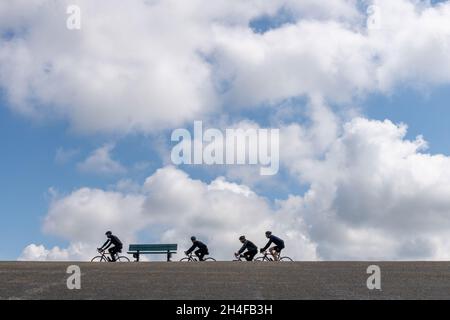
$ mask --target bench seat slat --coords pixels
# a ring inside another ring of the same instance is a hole
[[[177,249],[177,244],[130,244],[129,247],[129,251],[132,252],[138,252],[136,251],[145,252],[149,252],[172,251],[176,251]]]
[[[171,253],[176,253],[176,251],[139,251],[140,254],[167,254],[168,252]],[[133,254],[139,252],[137,251],[128,251],[127,254]]]

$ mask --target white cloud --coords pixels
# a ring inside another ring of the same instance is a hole
[[[448,84],[450,80],[449,72],[450,64],[448,57],[450,50],[450,3],[446,2],[432,7],[421,1],[399,1],[377,0],[373,2],[380,8],[380,30],[371,30],[369,37],[378,61],[378,65],[375,75],[381,91],[392,91],[397,84],[416,87],[440,84]]]
[[[256,105],[266,102],[276,105],[285,98],[300,96],[321,96],[332,102],[347,102],[353,97],[376,91],[388,92],[399,86],[425,87],[431,85],[449,83],[450,62],[447,58],[450,52],[450,4],[446,3],[433,7],[414,1],[402,1],[379,0],[372,2],[379,8],[380,14],[379,28],[372,30],[363,29],[364,15],[352,22],[347,21],[307,19],[272,30],[262,35],[256,34],[244,27],[228,28],[221,26],[216,28],[215,40],[217,45],[215,51],[218,67],[215,74],[221,81],[227,83],[227,90],[224,97],[229,104],[241,106]]]
[[[90,243],[97,241],[108,230],[113,230],[121,235],[127,241],[131,241],[134,237],[135,233],[141,228],[139,223],[135,223],[141,220],[145,225],[145,220],[142,214],[141,209],[144,199],[141,195],[134,194],[124,194],[112,191],[106,191],[98,189],[83,188],[75,191],[66,197],[54,199],[51,204],[47,215],[44,222],[43,230],[47,233],[53,234],[63,238],[73,240],[74,242],[83,241]]]
[[[232,104],[243,106],[269,102],[275,105],[289,97],[304,96],[321,96],[332,102],[345,102],[356,96],[379,90],[383,92],[390,91],[401,85],[416,87],[449,83],[450,62],[447,58],[450,52],[450,4],[446,3],[436,6],[419,5],[414,1],[403,1],[378,0],[373,2],[379,9],[380,13],[379,29],[367,30],[361,27],[361,21],[346,23],[338,21],[305,20],[273,30],[262,35],[254,33],[245,27],[237,28],[217,27],[215,39],[217,46],[215,50],[219,67],[216,74],[221,80],[229,82],[225,98]]]
[[[251,192],[248,187],[228,182],[220,178],[208,184],[189,178],[186,173],[172,167],[161,168],[146,180],[141,194],[131,193],[130,194],[86,188],[78,190],[67,196],[54,199],[44,222],[44,232],[67,239],[71,244],[68,249],[46,249],[42,246],[30,245],[24,251],[21,258],[26,260],[41,259],[81,259],[86,260],[95,254],[95,249],[104,239],[103,232],[110,229],[128,244],[136,241],[137,235],[146,232],[149,236],[162,242],[178,243],[180,252],[189,246],[189,236],[196,235],[209,244],[213,257],[224,259],[232,259],[232,255],[239,247],[238,237],[243,234],[263,246],[265,242],[264,231],[271,228],[275,233],[282,234],[289,246],[288,253],[298,258],[309,259],[316,259],[314,247],[304,234],[300,239],[296,237],[303,231],[293,226],[301,226],[301,217],[287,216],[285,203],[280,203],[278,209],[272,209],[267,200]],[[273,222],[276,216],[280,217],[279,222]]]
[[[75,260],[86,259],[86,247],[82,245],[78,244],[73,244],[68,248],[62,249],[57,246],[50,249],[46,249],[43,245],[29,244],[23,251],[21,255],[18,259],[20,261],[60,261]]]
[[[228,260],[238,244],[236,240],[240,234],[245,234],[260,245],[264,244],[263,231],[271,229],[287,241],[286,253],[298,259],[449,259],[450,245],[448,231],[450,227],[450,201],[448,197],[450,190],[450,157],[425,154],[426,143],[420,136],[413,140],[406,140],[406,125],[396,125],[389,121],[378,121],[356,118],[341,125],[334,140],[325,139],[329,145],[320,152],[312,152],[310,147],[293,149],[288,162],[282,163],[299,181],[311,185],[303,196],[291,195],[285,200],[277,200],[273,203],[257,194],[246,186],[230,182],[221,176],[209,184],[189,178],[185,172],[169,166],[158,170],[146,180],[139,193],[125,190],[120,192],[83,188],[53,202],[44,223],[44,230],[67,240],[73,245],[94,249],[105,229],[113,229],[128,242],[138,240],[137,235],[151,231],[151,238],[158,241],[179,243],[181,250],[189,244],[188,237],[194,234],[208,243],[214,256]],[[281,142],[292,146],[301,145],[302,138],[309,137],[313,147],[316,137],[321,145],[322,135],[316,135],[318,123],[311,128],[290,125],[282,130]],[[51,256],[41,249],[35,252],[37,258]],[[30,248],[22,256],[30,256]],[[68,254],[70,258],[80,256]]]
[[[6,88],[10,100],[15,109],[26,114],[37,116],[48,113],[53,117],[58,116],[67,117],[75,130],[93,132],[99,131],[126,132],[134,130],[148,131],[178,124],[200,114],[215,103],[207,64],[198,53],[202,49],[204,34],[196,32],[203,26],[194,24],[188,6],[181,6],[179,11],[170,3],[154,3],[147,6],[143,0],[126,3],[120,1],[76,1],[82,9],[82,30],[70,31],[65,28],[65,7],[74,1],[46,2],[42,6],[25,1],[10,5],[11,9],[3,12],[1,17],[19,12],[25,7],[33,7],[25,20],[19,18],[19,25],[13,31],[19,33],[22,27],[27,26],[24,36],[17,35],[11,41],[3,42],[0,51],[1,85]]]
[[[82,162],[78,164],[78,169],[84,172],[89,172],[99,174],[121,174],[126,172],[126,168],[121,164],[117,161],[111,158],[111,153],[114,148],[114,144],[107,144],[95,150]]]
[[[307,95],[311,96],[322,95],[334,101],[344,101],[357,94],[374,87],[373,66],[367,38],[362,34],[349,29],[337,22],[326,22],[311,20],[305,20],[296,24],[273,30],[262,35],[256,34],[245,28],[237,29],[217,28],[216,34],[218,69],[217,75],[221,81],[229,83],[229,88],[224,97],[230,105],[245,106],[251,106],[266,102],[276,105],[285,98]]]
[[[212,183],[208,186],[208,190],[229,190],[233,192],[234,193],[241,194],[247,197],[253,196],[254,194],[252,190],[247,186],[243,185],[239,185],[235,183],[231,183],[227,181],[226,181],[224,177],[218,177],[218,178],[211,182]]]
[[[112,229],[127,242],[136,241],[142,232],[151,232],[151,238],[187,246],[189,235],[196,234],[207,241],[215,257],[228,259],[238,245],[237,238],[241,233],[261,244],[263,231],[269,228],[287,240],[288,254],[300,259],[450,259],[449,216],[450,169],[449,156],[425,154],[426,144],[421,137],[411,141],[405,138],[407,126],[359,118],[344,122],[325,103],[341,104],[370,92],[390,93],[399,86],[426,87],[450,82],[450,1],[432,7],[428,2],[403,0],[373,0],[381,11],[379,28],[368,30],[364,26],[366,15],[356,10],[356,1],[334,1],[320,4],[316,1],[240,2],[200,0],[184,4],[174,1],[124,3],[118,0],[100,1],[78,0],[84,12],[81,32],[64,30],[64,3],[41,0],[31,4],[27,1],[4,1],[0,3],[0,32],[12,32],[11,38],[0,42],[0,84],[12,109],[32,117],[58,116],[68,119],[75,129],[84,132],[147,132],[175,126],[225,109],[231,117],[238,107],[265,104],[279,106],[279,102],[292,97],[307,96],[310,102],[307,112],[310,124],[286,123],[281,127],[281,164],[301,183],[310,185],[305,195],[292,195],[287,199],[271,203],[249,187],[220,178],[208,184],[191,178],[184,172],[170,167],[160,169],[139,186],[118,182],[117,191],[83,188],[52,202],[44,224],[44,231],[70,241],[69,248],[48,248],[34,244],[24,250],[22,259],[84,259],[93,254],[106,229]],[[110,157],[113,146],[107,145],[93,152],[79,167],[83,170],[104,173],[122,173],[126,169]],[[294,21],[260,34],[252,31],[248,22],[265,15],[275,17],[282,7],[293,13]]]
[[[343,126],[343,131],[323,154],[312,154],[299,149],[292,149],[291,162],[283,163],[304,183],[308,183],[311,187],[302,199],[302,207],[298,211],[308,227],[308,236],[317,246],[317,252],[320,257],[327,259],[447,259],[449,254],[450,202],[447,195],[450,191],[450,158],[443,155],[431,155],[422,152],[427,146],[421,136],[412,141],[405,139],[406,125],[396,125],[389,121],[373,121],[362,118],[355,118]],[[286,132],[290,133],[289,141],[294,140],[292,133],[299,134],[301,127],[291,126]],[[296,151],[299,161],[294,160]]]
[[[295,123],[281,124],[280,142],[282,166],[295,182],[309,188],[303,197],[291,195],[288,202],[292,204],[286,214],[300,218],[300,225],[290,221],[293,230],[298,230],[297,238],[305,236],[317,247],[316,256],[324,259],[449,259],[450,202],[447,196],[450,191],[450,157],[440,154],[432,155],[426,153],[427,143],[421,135],[412,140],[406,139],[407,128],[405,124],[393,124],[390,120],[378,121],[357,117],[347,121],[335,114],[319,100],[309,103],[308,120],[301,124]],[[247,175],[252,170],[227,171],[227,176],[249,182]],[[277,190],[290,182],[277,180]],[[283,201],[275,203],[282,207]]]
[[[120,0],[76,1],[82,8],[82,30],[70,31],[65,28],[65,6],[74,1],[2,1],[0,9],[0,32],[14,35],[0,44],[0,86],[4,89],[11,108],[29,116],[67,118],[75,129],[84,132],[114,132],[151,131],[175,126],[221,111],[225,105],[232,114],[232,106],[274,104],[287,98],[301,96],[320,96],[332,102],[349,101],[352,97],[375,91],[389,92],[399,85],[423,86],[449,83],[450,6],[448,2],[433,6],[413,0],[373,0],[381,12],[380,29],[370,30],[365,29],[366,13],[358,9],[358,1],[335,0],[324,3],[313,1],[195,1],[181,5],[178,1],[136,1],[124,3]],[[261,16],[276,18],[281,9],[288,12],[294,20],[262,34],[253,32],[248,24]]]
[[[64,164],[70,161],[79,154],[80,150],[79,149],[71,148],[65,148],[61,147],[57,149],[55,156],[55,162],[58,164]]]

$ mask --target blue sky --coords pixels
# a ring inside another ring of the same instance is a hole
[[[450,127],[447,122],[450,117],[449,101],[450,97],[450,91],[448,85],[423,92],[418,92],[414,90],[402,89],[390,96],[377,95],[369,97],[368,101],[364,105],[363,111],[371,118],[382,120],[387,118],[397,123],[402,122],[408,125],[408,138],[412,139],[418,135],[423,135],[425,139],[429,142],[429,147],[428,151],[431,153],[440,153],[448,155],[450,148]]]
[[[41,6],[12,2],[0,5],[0,148],[1,152],[0,211],[3,221],[0,227],[0,260],[29,259],[49,260],[87,259],[103,239],[104,228],[118,230],[126,241],[183,241],[193,232],[210,242],[219,257],[228,257],[234,245],[235,233],[245,233],[260,242],[261,231],[270,228],[290,243],[291,255],[299,259],[442,259],[450,257],[450,200],[449,142],[450,61],[449,1],[382,0],[317,2],[305,0],[259,3],[253,0],[237,3],[202,2],[173,6],[171,1],[154,2],[138,1],[128,4],[118,0],[76,0],[82,11],[81,30],[66,28],[66,1]],[[261,127],[280,127],[283,160],[279,173],[272,177],[259,177],[252,168],[194,166],[182,165],[175,169],[170,166],[171,131],[180,127],[191,129],[194,120],[203,120],[206,126],[223,127],[254,123]],[[374,29],[366,28],[368,4],[382,10]],[[427,151],[417,151],[419,134],[429,143]],[[406,138],[401,137],[400,122],[408,126]],[[122,18],[131,23],[114,23]]]
[[[0,109],[0,121],[2,160],[0,189],[3,195],[0,208],[4,222],[1,227],[1,240],[0,259],[16,259],[20,254],[21,249],[26,243],[37,241],[47,244],[51,244],[56,242],[64,244],[61,240],[42,234],[41,229],[42,221],[47,211],[51,196],[48,189],[53,188],[62,193],[68,193],[80,187],[87,186],[94,188],[106,188],[116,183],[120,176],[91,175],[80,172],[76,165],[93,150],[103,143],[111,141],[111,137],[104,137],[80,136],[70,132],[66,124],[57,121],[38,123],[29,120],[11,112],[3,102]],[[144,171],[133,172],[132,170],[126,174],[126,178],[132,179],[141,182],[155,170],[156,165],[160,165],[160,160],[151,149],[152,138],[141,136],[129,136],[119,140],[116,150],[115,155],[121,162],[131,167],[134,163],[141,162],[149,163]],[[57,163],[56,158],[57,150],[61,148],[80,151],[66,163]]]
[[[103,142],[111,140],[107,138],[85,137],[71,133],[67,126],[58,122],[38,124],[12,113],[3,102],[0,109],[0,126],[2,158],[0,189],[3,198],[0,204],[0,210],[4,219],[1,226],[0,259],[5,260],[16,259],[27,244],[31,242],[43,243],[48,246],[57,244],[64,245],[64,240],[42,233],[41,226],[50,201],[49,188],[53,187],[63,194],[84,186],[106,188],[117,181],[118,177],[96,176],[81,173],[76,167],[76,163]],[[442,87],[430,91],[425,94],[405,89],[388,97],[381,95],[372,95],[360,104],[364,114],[371,118],[382,120],[389,119],[397,123],[403,122],[408,125],[408,139],[413,139],[422,133],[429,144],[428,152],[449,155],[450,145],[450,134],[448,101],[450,101],[450,87]],[[161,160],[152,149],[152,137],[137,135],[119,140],[114,155],[116,159],[125,164],[131,165],[136,162],[149,162],[153,164],[141,172],[128,177],[141,183],[148,176],[161,164]],[[55,160],[57,148],[80,149],[80,154],[64,164],[58,164]],[[208,181],[215,175],[200,169],[192,169],[187,166],[183,168],[196,178]],[[263,192],[267,197],[280,198],[286,197],[286,192]],[[169,135],[161,136],[169,144]]]

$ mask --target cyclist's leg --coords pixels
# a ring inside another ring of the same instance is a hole
[[[196,256],[199,258],[199,261],[204,261],[204,257],[207,253],[207,252],[201,249],[197,249],[199,250],[195,251]]]
[[[284,245],[283,247],[277,246],[275,247],[277,248],[275,248],[277,256],[277,260],[275,261],[279,261],[281,257],[281,252],[284,248]]]
[[[256,250],[251,250],[253,251],[248,251],[247,254],[249,256],[245,257],[247,258],[247,261],[252,261],[256,255],[258,251]]]
[[[194,252],[195,254],[199,260],[200,261],[204,260],[203,259],[204,254],[202,254],[202,250],[200,249],[198,249]]]
[[[250,256],[250,252],[249,251],[245,251],[247,252],[244,252],[243,257],[244,255],[244,258],[248,261],[250,261],[249,256]]]
[[[278,246],[275,246],[269,249],[269,250],[271,254],[274,259],[274,261],[278,261],[279,250]]]
[[[108,251],[110,255],[109,257],[107,256],[108,261],[113,261],[113,247],[112,247],[108,249]]]
[[[116,261],[116,254],[118,251],[119,250],[115,247],[111,247],[113,248],[109,248],[108,250],[111,256],[111,261],[114,262]]]
[[[210,254],[209,253],[209,252],[205,250],[201,250],[199,259],[201,260],[199,261],[204,261],[205,254],[206,255]]]
[[[252,261],[254,257],[257,253],[257,250],[251,250],[253,251],[248,251],[244,253],[245,259],[248,261]]]

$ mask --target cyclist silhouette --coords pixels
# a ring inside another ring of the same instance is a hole
[[[241,255],[248,261],[252,261],[254,257],[257,253],[257,246],[252,242],[246,239],[245,236],[241,236],[239,239],[242,244],[243,244],[239,251],[234,255],[237,257]]]
[[[117,236],[113,235],[111,231],[107,231],[105,234],[108,238],[106,242],[101,246],[102,247],[97,249],[100,251],[105,251],[107,248],[111,256],[111,261],[114,262],[116,261],[116,254],[121,252],[123,247],[123,245],[119,238]]]
[[[202,242],[198,240],[197,240],[195,236],[193,236],[192,235],[191,240],[193,244],[190,249],[185,252],[186,255],[188,255],[197,248],[199,249],[194,252],[197,257],[198,257],[199,261],[204,261],[204,259],[203,259],[205,255],[209,255],[209,252],[207,246]]]
[[[276,244],[272,247],[269,250],[275,261],[278,261],[279,254],[281,253],[281,250],[285,248],[284,241],[281,239],[273,235],[271,231],[266,231],[265,235],[269,240],[267,244],[260,251],[261,253],[267,250],[272,243]]]

